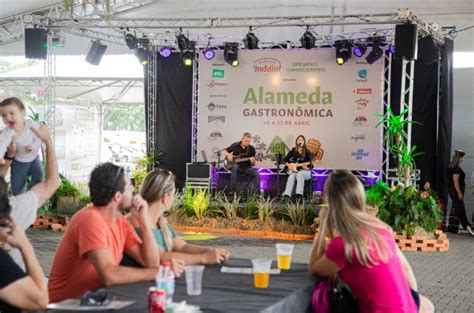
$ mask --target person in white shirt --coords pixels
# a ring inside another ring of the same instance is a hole
[[[16,221],[16,223],[21,229],[26,230],[33,224],[36,218],[38,208],[42,206],[55,192],[61,183],[59,175],[56,156],[47,125],[42,125],[37,129],[33,129],[37,137],[45,143],[46,147],[46,161],[45,165],[47,177],[45,181],[36,185],[27,192],[20,195],[8,198],[11,208],[11,212],[10,216]],[[12,156],[14,156],[17,150],[15,138],[7,148],[6,156],[8,156],[4,165],[0,165],[0,199],[7,199],[7,184],[3,178],[7,174],[9,167],[12,162]],[[7,245],[8,252],[15,262],[24,270],[25,266],[20,251]]]
[[[39,152],[42,142],[31,129],[39,129],[39,123],[25,119],[26,113],[25,107],[21,100],[14,97],[3,100],[0,104],[0,113],[6,128],[0,134],[0,164],[6,163],[4,158],[7,147],[14,137],[16,139],[17,151],[12,163],[11,168],[12,173],[11,178],[12,192],[15,196],[24,193],[27,177],[31,175],[30,188],[39,183],[43,180],[44,174],[39,156]]]

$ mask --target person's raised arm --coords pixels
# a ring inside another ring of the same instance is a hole
[[[118,265],[114,265],[112,257],[109,250],[105,249],[99,249],[93,250],[87,253],[87,256],[93,265],[98,274],[101,281],[105,286],[109,286],[121,284],[135,283],[140,282],[153,280],[158,272],[158,268],[141,268],[127,267]]]
[[[9,234],[7,234],[7,242],[12,246],[17,248],[21,251],[23,259],[25,263],[26,269],[28,276],[17,281],[0,290],[0,299],[8,303],[13,306],[23,310],[37,310],[46,308],[49,301],[48,292],[45,277],[40,265],[36,257],[32,246],[23,230],[13,222],[9,226],[11,230]]]
[[[160,257],[158,245],[154,236],[152,223],[149,217],[148,210],[148,203],[140,196],[138,195],[133,198],[133,205],[130,210],[131,214],[140,227],[142,240],[143,243],[135,245],[126,251],[129,255],[144,267],[158,267],[160,264]],[[134,233],[133,227],[131,230]]]
[[[5,177],[7,174],[13,160],[16,154],[17,149],[16,140],[15,138],[12,138],[11,142],[8,146],[5,154],[6,158],[4,158],[4,164],[0,165],[0,177]]]
[[[61,182],[58,171],[57,159],[51,137],[49,131],[48,127],[45,125],[41,125],[39,129],[30,128],[37,136],[40,139],[45,143],[46,147],[46,161],[45,165],[46,169],[46,179],[45,181],[35,185],[31,190],[37,195],[38,201],[37,206],[40,207],[47,201],[51,198],[59,186]]]

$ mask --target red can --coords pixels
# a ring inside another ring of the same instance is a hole
[[[166,297],[166,293],[163,289],[159,289],[156,287],[150,287],[148,291],[148,312],[151,313],[165,313]]]

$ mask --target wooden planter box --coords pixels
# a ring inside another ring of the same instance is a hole
[[[406,236],[399,234],[395,234],[395,239],[397,244],[402,251],[410,251],[433,252],[444,252],[449,250],[449,240],[444,232],[440,230],[436,230],[435,233],[436,239],[430,239],[425,237],[415,236]]]

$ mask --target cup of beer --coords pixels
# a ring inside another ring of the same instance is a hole
[[[282,244],[278,243],[277,245],[276,243],[277,255],[277,265],[280,270],[289,270],[291,265],[291,259],[294,246],[295,245],[289,244]]]
[[[257,288],[268,288],[269,284],[270,268],[271,268],[272,260],[262,259],[254,259],[253,261],[252,259],[254,278],[254,287]]]

